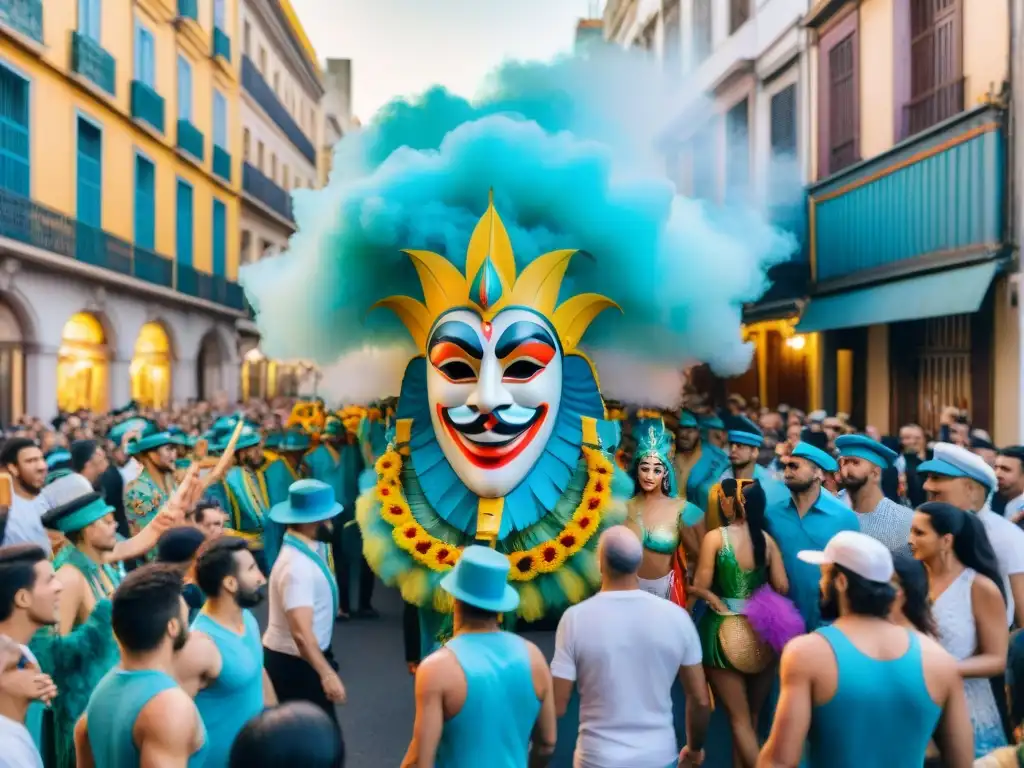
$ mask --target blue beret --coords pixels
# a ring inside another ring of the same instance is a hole
[[[834,441],[841,457],[852,457],[867,460],[884,469],[889,468],[898,456],[896,452],[881,443],[863,435],[841,435]]]
[[[794,457],[802,458],[816,465],[827,472],[836,472],[838,469],[838,465],[835,459],[830,455],[824,451],[805,442],[800,441],[794,448],[791,455]]]
[[[698,422],[694,414],[689,411],[683,410],[680,415],[679,420],[679,427],[682,429],[688,429],[690,428],[695,429],[699,427]]]
[[[700,418],[700,425],[703,430],[724,430],[725,426],[722,420],[716,414]]]
[[[760,428],[749,419],[741,416],[733,417],[733,428],[728,431],[728,442],[754,447],[760,447],[763,442],[763,433]]]
[[[933,458],[920,464],[917,470],[919,474],[931,474],[948,477],[960,477],[970,479],[980,484],[990,491],[996,488],[996,477],[993,469],[980,457],[966,449],[947,443],[937,443],[933,450]]]

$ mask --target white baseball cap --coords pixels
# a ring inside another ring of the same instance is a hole
[[[894,573],[894,567],[891,552],[881,542],[867,535],[852,531],[843,531],[836,534],[828,543],[823,551],[803,550],[798,553],[798,559],[814,565],[831,564],[838,565],[872,582],[885,583],[890,581]]]

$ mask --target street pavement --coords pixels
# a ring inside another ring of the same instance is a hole
[[[346,768],[398,768],[411,736],[415,711],[413,679],[406,666],[402,638],[402,600],[397,592],[378,583],[374,598],[374,606],[381,614],[377,620],[355,620],[336,624],[333,647],[340,674],[347,691],[348,703],[338,708],[347,751]],[[566,717],[573,721],[568,730],[560,728],[559,743],[553,768],[569,768],[575,739],[574,717]],[[554,633],[550,631],[531,631],[523,635],[539,646],[549,658],[553,650]],[[261,626],[265,626],[265,605],[258,612]]]

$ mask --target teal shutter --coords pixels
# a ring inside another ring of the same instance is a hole
[[[97,42],[101,41],[101,0],[78,0],[78,31]]]
[[[182,56],[178,56],[178,118],[192,122],[192,71],[190,63]]]
[[[176,238],[177,260],[179,264],[191,267],[193,262],[193,191],[191,186],[179,179],[177,183],[177,201]]]
[[[98,229],[102,226],[102,132],[98,127],[83,118],[78,117],[77,183],[77,217],[80,222]]]
[[[0,188],[25,197],[29,197],[30,191],[29,95],[29,83],[7,68],[0,66]]]
[[[155,90],[155,48],[153,34],[144,26],[136,20],[135,35],[135,79]]]
[[[223,277],[226,273],[226,205],[221,201],[214,198],[213,205],[213,274]]]
[[[135,246],[151,251],[155,250],[155,169],[153,163],[137,154],[135,160]]]
[[[214,144],[223,149],[227,149],[227,103],[225,98],[219,90],[214,89],[213,117],[214,123]]]

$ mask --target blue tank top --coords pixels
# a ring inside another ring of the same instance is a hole
[[[449,641],[445,647],[454,654],[465,675],[467,683],[466,699],[459,713],[445,723],[438,749],[436,763],[437,768],[460,768],[464,766],[486,766],[490,768],[527,768],[530,738],[540,709],[540,702],[535,691],[526,641],[511,633],[496,631],[491,633],[477,633],[461,635]]]
[[[205,768],[226,768],[234,739],[247,721],[261,712],[264,708],[263,689],[263,649],[258,624],[251,612],[244,611],[245,634],[240,635],[218,623],[205,613],[201,613],[192,624],[192,629],[204,633],[216,644],[221,656],[222,664],[220,673],[210,686],[199,692],[195,701],[207,730],[208,749],[204,764]]]
[[[94,759],[95,765],[104,768],[139,768],[140,754],[133,738],[133,729],[139,713],[150,700],[162,692],[177,687],[177,682],[165,673],[154,670],[130,671],[114,668],[103,677],[94,690],[86,710],[88,736]],[[200,768],[204,765],[206,732],[202,736],[204,744],[189,760],[188,768]],[[201,719],[197,717],[197,721],[203,728]]]
[[[808,742],[808,767],[813,768],[852,768],[863,766],[885,766],[889,768],[920,768],[941,713],[941,707],[933,701],[926,687],[920,643],[916,633],[908,631],[910,643],[907,652],[896,660],[876,660],[864,654],[835,626],[816,629],[831,645],[837,663],[838,681],[835,696],[825,704],[814,708]]]

